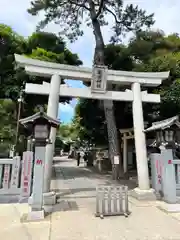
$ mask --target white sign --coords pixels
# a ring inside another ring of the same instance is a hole
[[[29,151],[25,151],[27,152],[23,152],[23,163],[22,167],[21,184],[21,196],[24,197],[29,197],[31,193],[31,189],[32,173],[33,157],[33,152]]]
[[[11,176],[11,188],[18,188],[19,180],[20,163],[20,156],[15,156],[13,159],[12,173]]]
[[[9,187],[10,173],[10,164],[5,164],[4,167],[3,184],[3,188],[5,189],[8,189]]]
[[[83,158],[85,154],[82,150],[80,153],[81,158],[82,156]]]
[[[100,66],[96,65],[96,67],[95,65],[92,72],[91,87],[91,91],[94,92],[104,92],[106,91],[107,79],[107,67],[105,66]]]
[[[114,156],[114,164],[117,165],[119,164],[119,156]]]
[[[48,136],[48,132],[47,125],[36,125],[35,128],[35,138],[47,138]]]
[[[32,209],[36,209],[36,211],[41,210],[42,210],[43,200],[43,191],[44,173],[45,153],[45,147],[43,146],[36,146],[35,149],[35,155],[34,172],[33,184],[32,201]]]
[[[10,158],[13,158],[14,156],[14,151],[12,150],[10,150],[9,155]]]
[[[109,157],[109,153],[108,150],[104,150],[103,152],[104,156],[104,158],[108,158]]]

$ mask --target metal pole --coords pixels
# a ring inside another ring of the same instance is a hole
[[[18,99],[18,111],[17,120],[16,131],[15,146],[15,151],[17,151],[18,138],[19,134],[19,121],[21,112],[22,100],[22,90],[20,93],[20,97]]]

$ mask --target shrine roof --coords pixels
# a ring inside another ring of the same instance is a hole
[[[35,120],[39,118],[43,118],[47,120],[49,120],[47,121],[55,125],[59,125],[60,123],[60,121],[49,116],[45,113],[41,111],[39,112],[38,112],[33,115],[19,120],[20,123],[24,125],[26,125],[26,124],[34,122]]]
[[[155,131],[160,129],[163,130],[172,126],[175,125],[179,128],[180,128],[179,116],[175,116],[161,121],[159,121],[152,123],[152,126],[143,131],[146,132]]]

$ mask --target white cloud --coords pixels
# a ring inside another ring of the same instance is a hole
[[[61,122],[68,123],[72,120],[72,118],[74,115],[74,108],[69,104],[64,104],[60,103],[59,106],[59,111],[58,118],[59,118]]]
[[[11,26],[11,27],[19,33],[25,36],[27,36],[32,32],[35,30],[36,23],[37,21],[37,17],[33,17],[31,16],[27,13],[27,9],[30,5],[30,1],[28,0],[20,0],[12,1],[14,0],[8,1],[4,0],[0,0],[0,22]]]
[[[73,110],[73,109],[70,104],[65,103],[65,104],[60,103],[60,111],[65,112],[72,112]]]

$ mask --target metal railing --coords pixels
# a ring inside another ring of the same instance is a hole
[[[128,196],[128,187],[126,186],[98,186],[96,189],[96,217],[104,218],[104,216],[112,216],[123,215],[127,218],[130,213],[129,211]]]

